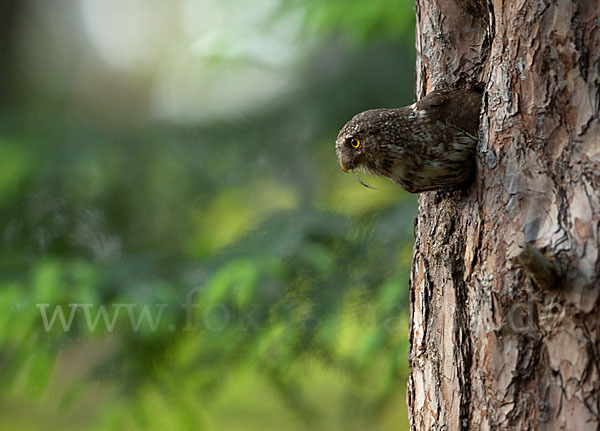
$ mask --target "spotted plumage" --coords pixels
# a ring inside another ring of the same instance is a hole
[[[475,151],[478,133],[481,95],[471,90],[435,90],[414,104],[403,108],[369,110],[356,115],[341,129],[336,142],[336,153],[343,171],[357,169],[372,174],[389,178],[411,193],[415,193],[459,186],[467,182],[473,177],[475,166]]]

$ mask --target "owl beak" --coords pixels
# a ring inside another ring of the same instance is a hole
[[[342,170],[347,173],[350,168],[346,165],[344,163],[341,159],[339,160],[340,164]]]

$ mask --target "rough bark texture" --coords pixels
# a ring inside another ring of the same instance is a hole
[[[411,339],[408,399],[412,430],[593,430],[600,429],[600,278],[599,238],[600,220],[600,26],[599,3],[595,0],[539,0],[533,1],[417,0],[417,97],[437,88],[471,86],[484,90],[475,184],[462,191],[421,194],[411,280]],[[563,277],[544,290],[519,256],[526,248],[555,268]]]

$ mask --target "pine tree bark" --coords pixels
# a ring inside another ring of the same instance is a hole
[[[408,392],[409,411],[412,430],[600,430],[600,260],[599,256],[600,202],[600,6],[596,0],[492,0],[417,0],[417,94],[419,98],[433,89],[472,86],[484,91],[475,183],[463,191],[423,193],[419,199],[419,213],[415,226],[415,243],[411,281],[410,374]],[[544,277],[544,264],[553,269]]]

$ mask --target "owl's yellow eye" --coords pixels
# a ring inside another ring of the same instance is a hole
[[[360,140],[356,138],[352,138],[350,141],[351,146],[354,148],[359,148],[360,144],[361,144]]]

